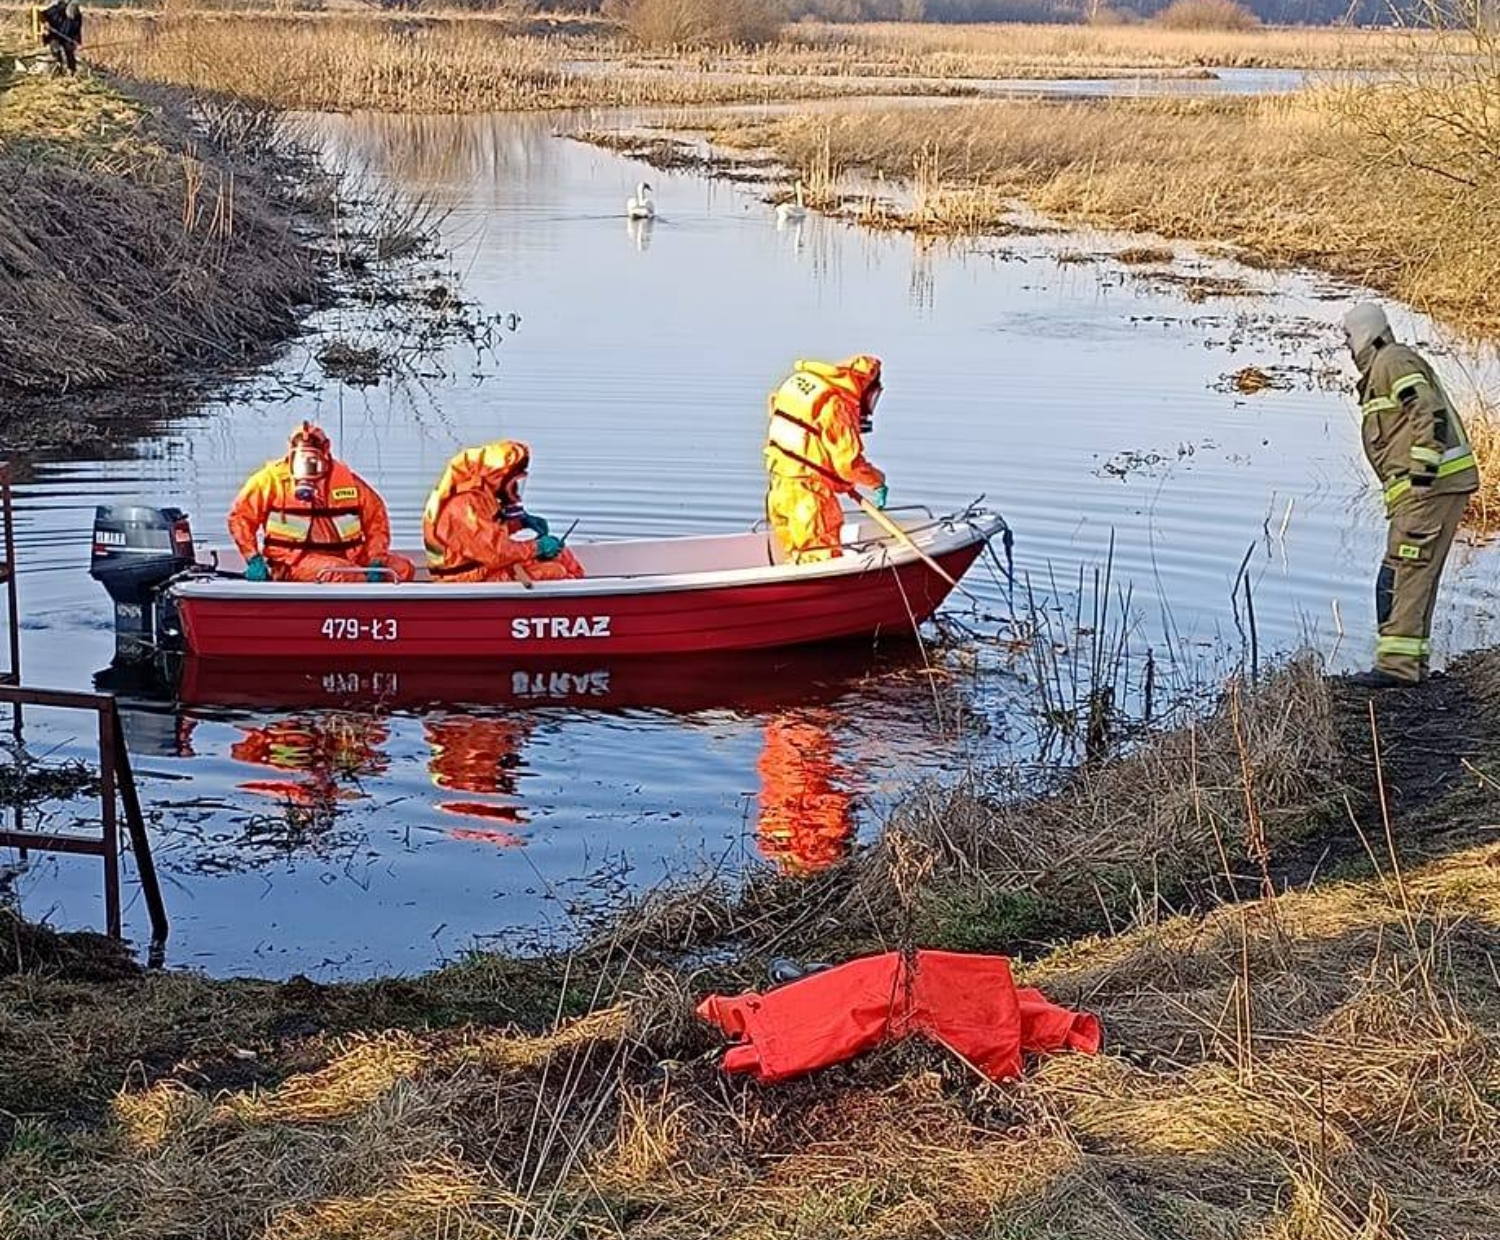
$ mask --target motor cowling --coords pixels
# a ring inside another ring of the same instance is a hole
[[[93,533],[90,575],[103,585],[115,604],[116,658],[133,661],[153,656],[171,627],[165,620],[161,586],[196,563],[189,518],[179,509],[124,505],[97,507]]]

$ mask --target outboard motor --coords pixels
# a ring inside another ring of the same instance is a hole
[[[188,516],[176,508],[156,509],[140,506],[97,506],[93,535],[90,575],[105,586],[115,605],[116,660],[137,661],[154,656],[164,635],[164,602],[158,591],[166,582],[194,565],[195,556]]]

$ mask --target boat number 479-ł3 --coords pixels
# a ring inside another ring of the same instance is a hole
[[[331,640],[356,640],[363,639],[382,642],[396,641],[399,635],[398,622],[395,618],[380,618],[364,621],[351,617],[329,617],[322,622],[321,634]]]

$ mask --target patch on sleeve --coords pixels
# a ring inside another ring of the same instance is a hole
[[[331,497],[333,501],[350,501],[358,499],[358,487],[343,487],[333,489]]]

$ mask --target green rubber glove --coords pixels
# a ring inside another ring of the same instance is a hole
[[[366,581],[370,583],[376,583],[388,580],[389,576],[385,569],[385,560],[376,556],[367,567]]]
[[[873,502],[876,508],[882,510],[886,508],[888,500],[889,490],[887,484],[881,484],[873,491]]]
[[[269,582],[271,578],[270,569],[263,555],[258,554],[253,556],[247,561],[245,571],[245,580],[260,583]]]
[[[538,561],[549,561],[558,557],[562,552],[565,545],[563,540],[546,533],[536,540],[536,553]]]
[[[546,519],[526,512],[521,518],[519,523],[522,528],[532,531],[540,537],[548,535],[550,531],[549,524]]]

